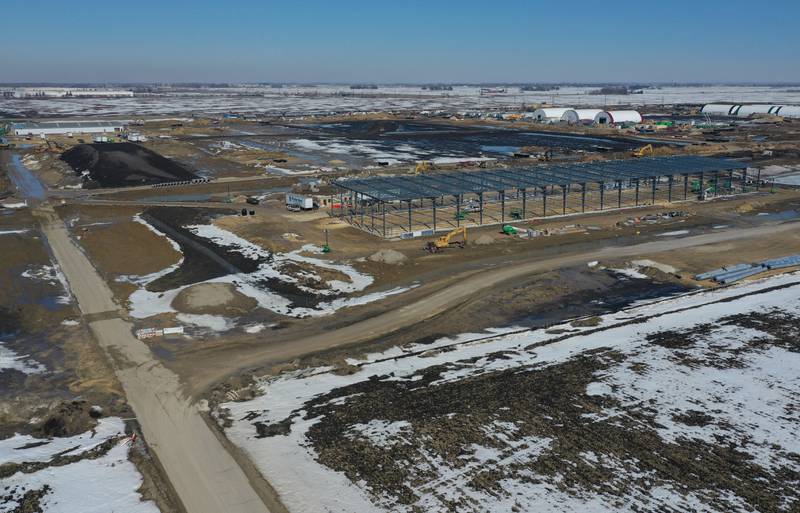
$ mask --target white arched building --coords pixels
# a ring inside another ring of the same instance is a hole
[[[788,105],[762,104],[749,104],[745,105],[733,104],[707,104],[702,108],[701,113],[709,115],[720,116],[726,116],[747,117],[758,114],[772,115],[790,118],[800,118],[800,106]]]
[[[710,116],[729,116],[736,115],[735,111],[742,106],[734,104],[707,104],[702,108],[701,113],[706,114]]]
[[[533,116],[534,119],[539,122],[550,122],[548,123],[560,122],[563,115],[566,111],[571,109],[565,108],[541,108],[534,111]]]
[[[562,114],[561,121],[571,124],[593,123],[595,118],[603,110],[597,109],[569,109]]]
[[[787,118],[791,118],[800,119],[800,106],[786,105],[778,107],[772,114],[783,117]]]
[[[594,118],[594,123],[600,125],[606,125],[626,123],[642,123],[642,116],[638,111],[632,110],[620,110],[618,111],[600,111]]]
[[[770,104],[758,104],[756,105],[742,105],[737,109],[736,114],[739,117],[747,117],[756,114],[762,114],[775,115],[775,111],[781,107],[776,105]]]

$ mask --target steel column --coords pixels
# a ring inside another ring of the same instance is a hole
[[[581,212],[584,213],[585,211],[586,190],[586,183],[584,182],[580,184],[582,188],[581,193]]]
[[[547,217],[547,188],[546,186],[542,188],[543,196],[543,217]]]
[[[599,182],[600,188],[600,210],[602,211],[604,208],[604,190],[605,192],[604,182]]]
[[[655,205],[656,199],[656,191],[657,177],[653,177],[651,178],[652,182],[651,203],[653,205]]]
[[[668,202],[671,203],[672,201],[672,195],[673,181],[673,177],[671,174],[668,179]]]

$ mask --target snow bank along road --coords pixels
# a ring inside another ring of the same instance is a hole
[[[112,293],[86,257],[71,240],[62,221],[47,203],[35,210],[54,255],[65,275],[82,312],[99,343],[110,359],[141,425],[147,442],[157,456],[175,490],[188,513],[270,513],[245,474],[204,421],[196,407],[181,392],[178,377],[159,363],[146,345],[133,336],[131,325],[120,317],[120,307],[114,302]],[[274,506],[273,511],[283,510]]]
[[[470,279],[453,279],[453,284],[440,289],[415,302],[336,330],[294,340],[286,340],[264,345],[252,351],[226,355],[225,364],[191,376],[192,393],[197,394],[228,376],[246,368],[255,368],[261,365],[291,360],[308,354],[342,346],[365,342],[413,325],[442,313],[481,291],[512,279],[538,272],[553,270],[600,259],[624,258],[735,240],[746,239],[794,231],[800,227],[800,222],[790,222],[769,226],[721,231],[676,239],[670,238],[625,246],[613,246],[601,247],[593,251],[561,254],[555,257],[465,273]]]

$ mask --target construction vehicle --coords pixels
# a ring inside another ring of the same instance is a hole
[[[515,227],[511,225],[503,225],[502,230],[503,234],[508,235],[515,235],[518,233],[518,229]]]
[[[417,162],[414,170],[414,174],[416,175],[423,174],[431,169],[431,166],[429,161],[420,161],[418,162]]]
[[[467,231],[466,227],[460,227],[433,241],[428,242],[424,248],[427,251],[431,253],[437,253],[442,251],[452,245],[456,245],[463,249],[467,243]],[[462,241],[453,241],[452,239],[460,234],[464,237]]]
[[[644,146],[635,151],[630,154],[634,157],[641,158],[639,157],[644,157],[646,153],[649,153],[651,157],[652,156],[654,155],[654,149],[652,145],[653,144],[648,144]]]

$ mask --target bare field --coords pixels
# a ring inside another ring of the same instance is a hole
[[[540,330],[441,338],[369,355],[366,361],[352,360],[349,372],[331,372],[330,368],[306,369],[260,380],[253,386],[266,395],[222,405],[228,436],[246,451],[276,488],[291,511],[527,511],[591,510],[596,511],[792,511],[797,504],[798,441],[793,437],[795,376],[789,371],[797,357],[797,275],[788,275],[721,291],[696,294],[606,315],[591,326],[578,327],[573,323]]]

